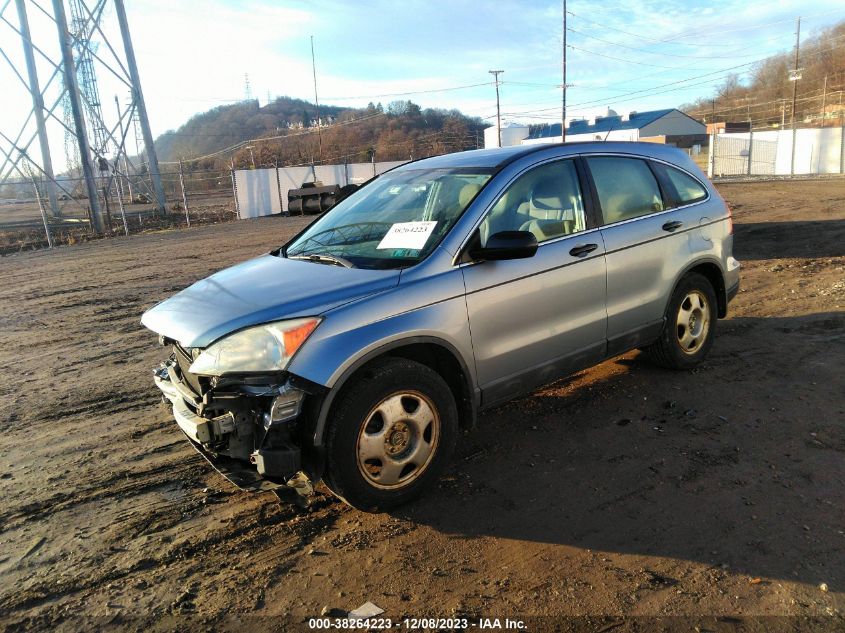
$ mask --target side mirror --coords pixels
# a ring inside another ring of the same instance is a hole
[[[529,258],[534,256],[538,247],[538,243],[534,234],[528,231],[503,231],[494,234],[488,238],[486,246],[482,247],[478,236],[473,240],[473,244],[469,251],[470,257],[475,260],[483,260],[496,261]]]

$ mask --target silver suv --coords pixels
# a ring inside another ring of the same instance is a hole
[[[376,511],[410,500],[432,483],[447,466],[461,428],[473,426],[479,412],[630,349],[640,348],[654,361],[668,368],[689,369],[703,360],[712,345],[716,324],[739,289],[739,264],[732,256],[731,210],[686,153],[663,145],[607,142],[536,146],[462,152],[408,163],[378,177],[351,195],[278,250],[211,275],[144,313],[142,320],[174,353],[154,371],[155,382],[171,405],[177,422],[195,447],[222,473],[243,489],[303,488],[322,478],[334,493],[356,508]]]

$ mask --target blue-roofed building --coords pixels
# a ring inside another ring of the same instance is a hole
[[[606,116],[597,116],[587,119],[575,119],[567,121],[566,142],[601,141],[650,141],[673,144],[688,148],[691,144],[706,140],[706,126],[677,109],[663,109],[645,112],[630,112],[620,115],[610,110],[606,110]],[[555,143],[561,142],[561,123],[533,127],[527,137],[521,140],[520,144]]]

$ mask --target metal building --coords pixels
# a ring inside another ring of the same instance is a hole
[[[677,109],[666,109],[643,112],[634,111],[619,115],[607,108],[604,116],[598,114],[590,118],[582,119],[571,119],[567,121],[566,142],[593,141],[651,141],[672,144],[687,147],[692,143],[706,140],[706,126]],[[527,138],[515,140],[512,144],[560,143],[562,138],[560,123],[535,127]],[[494,128],[485,129],[485,140],[494,136],[488,137],[487,131]],[[505,138],[503,129],[503,145],[506,145]]]
[[[566,142],[593,141],[639,141],[652,140],[658,142],[672,143],[672,137],[695,137],[706,138],[706,126],[677,109],[664,109],[655,111],[641,112],[632,111],[621,115],[597,116],[590,119],[574,120],[567,122]],[[550,143],[561,142],[561,124],[557,123],[536,130],[521,144]]]

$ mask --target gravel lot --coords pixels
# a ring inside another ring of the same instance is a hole
[[[320,492],[309,511],[281,503],[271,494],[242,494],[210,470],[184,439],[152,386],[150,371],[164,353],[138,322],[144,309],[201,277],[278,245],[311,218],[270,218],[108,240],[0,258],[0,389],[5,405],[0,420],[0,626],[8,630],[27,628],[76,630],[85,624],[165,631],[183,627],[302,628],[325,607],[349,610],[371,599],[395,621],[407,616],[534,617],[535,628],[562,622],[587,624],[589,630],[642,630],[656,616],[682,616],[686,627],[716,630],[736,618],[759,631],[781,624],[845,628],[845,180],[726,184],[719,188],[734,209],[737,257],[743,262],[742,287],[707,362],[691,374],[661,371],[630,352],[482,416],[478,428],[462,437],[453,467],[434,492],[393,514],[363,515]]]

